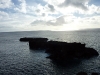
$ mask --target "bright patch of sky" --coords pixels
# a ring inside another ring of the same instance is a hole
[[[11,31],[20,31],[43,30],[63,31],[75,30],[91,28],[100,28],[100,0],[0,0],[0,32]]]

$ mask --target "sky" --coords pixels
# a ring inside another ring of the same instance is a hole
[[[85,29],[96,28],[100,28],[100,0],[0,0],[0,32],[18,31],[34,31],[43,30],[60,31],[67,31],[78,30]]]

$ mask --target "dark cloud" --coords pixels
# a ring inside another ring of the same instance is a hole
[[[56,24],[60,25],[65,23],[64,17],[62,16],[56,19]]]
[[[59,5],[59,7],[63,7],[72,6],[78,8],[80,8],[84,10],[88,10],[88,9],[85,5],[86,1],[89,1],[87,0],[65,0],[64,2]]]
[[[42,13],[42,16],[45,16],[45,13]]]
[[[66,23],[63,16],[62,16],[58,18],[57,17],[56,22],[52,22],[53,20],[46,21],[40,20],[36,20],[30,24],[33,25],[41,25],[39,24],[44,25],[51,25],[55,26],[62,25]]]
[[[97,20],[94,18],[92,18],[92,20]]]
[[[0,32],[4,32],[13,31],[18,31],[18,29],[12,26],[3,25],[5,26],[1,25],[0,26]]]
[[[45,24],[45,21],[41,20],[35,20],[35,21],[30,24],[33,25]]]
[[[35,11],[39,13],[41,11],[38,9]]]
[[[55,10],[54,6],[49,4],[48,3],[48,7],[50,8],[50,11],[54,12]]]
[[[14,28],[10,26],[5,26],[1,25],[0,28],[0,29],[3,28]]]

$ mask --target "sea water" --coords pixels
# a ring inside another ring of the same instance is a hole
[[[78,63],[74,62],[71,64],[66,63],[66,66],[65,66],[55,63],[52,60],[45,58],[49,55],[44,52],[46,51],[40,50],[31,50],[30,51],[28,42],[20,42],[19,39],[23,37],[42,37],[49,38],[49,40],[54,40],[68,42],[78,42],[85,43],[86,45],[86,47],[90,47],[93,48],[99,52],[100,55],[100,30],[88,30],[86,31],[61,31],[63,32],[59,31],[35,31],[11,32],[1,32],[0,35],[0,75],[76,75],[78,72],[83,71],[88,73],[89,74],[93,73],[91,72],[96,72],[100,74],[100,56],[91,58],[92,59],[85,59],[79,62]]]

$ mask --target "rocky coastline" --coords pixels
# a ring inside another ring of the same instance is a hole
[[[48,38],[33,38],[23,37],[25,38],[20,38],[20,41],[25,42],[29,42],[29,48],[35,50],[33,49],[37,50],[41,49],[45,50],[45,52],[49,54],[49,56],[45,58],[50,58],[52,60],[62,61],[65,60],[63,61],[70,59],[75,59],[90,58],[96,56],[100,55],[99,54],[95,49],[86,47],[86,44],[78,43],[76,42],[70,43],[58,41],[48,41]]]

